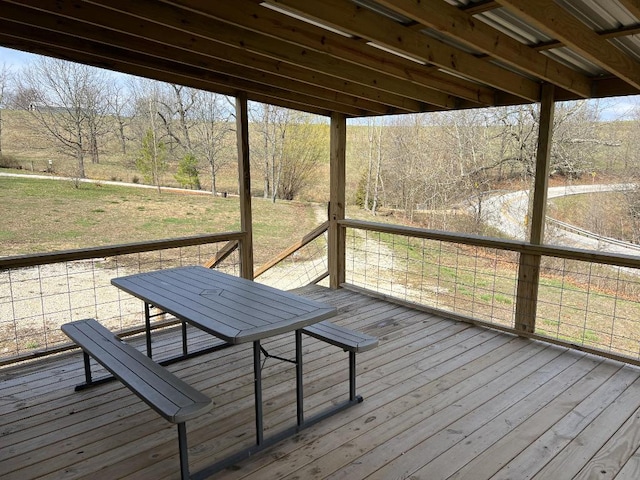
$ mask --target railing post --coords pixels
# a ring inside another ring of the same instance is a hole
[[[544,240],[544,227],[546,215],[547,194],[550,158],[553,128],[554,106],[554,86],[546,83],[542,88],[539,129],[534,188],[534,194],[532,206],[530,243],[538,245],[542,244]],[[541,259],[541,255],[521,254],[519,264],[515,317],[515,329],[523,332],[534,333],[535,329]]]
[[[242,92],[236,98],[236,126],[238,158],[240,208],[241,222],[241,229],[244,235],[240,243],[241,276],[252,281],[254,264],[253,257],[252,216],[250,178],[250,161],[249,144],[248,121],[248,110],[247,97],[246,93]]]
[[[331,119],[330,152],[330,191],[329,214],[328,245],[328,266],[330,277],[330,288],[337,289],[345,280],[345,245],[346,239],[345,230],[337,223],[345,218],[345,178],[346,170],[345,166],[346,160],[346,119],[343,114],[333,113]]]

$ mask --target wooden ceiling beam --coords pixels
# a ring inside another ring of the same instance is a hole
[[[125,0],[96,0],[90,2],[119,13],[120,23],[123,30],[130,29],[137,22],[146,22],[149,10],[153,9],[153,22],[199,38],[210,39],[214,31],[215,41],[238,48],[279,61],[305,68],[313,72],[324,73],[345,80],[373,88],[380,91],[414,100],[427,105],[432,104],[446,109],[456,108],[456,98],[443,93],[423,88],[413,83],[399,79],[353,63],[248,30],[239,28],[212,18],[192,13],[185,22],[184,10],[168,4],[159,3],[154,0],[139,0],[132,2]]]
[[[313,49],[395,77],[407,81],[454,96],[477,102],[479,106],[493,103],[495,91],[472,82],[440,72],[432,67],[428,67],[368,45],[364,42],[354,40],[268,8],[252,0],[235,0],[231,3],[227,2],[212,2],[208,0],[172,0],[168,3],[230,23],[239,27]]]
[[[602,38],[577,18],[561,7],[552,0],[538,0],[534,2],[527,0],[495,0],[501,5],[530,24],[562,42],[566,46],[613,74],[627,82],[635,88],[640,88],[640,64],[625,54],[608,41]]]
[[[246,91],[252,99],[264,99],[273,104],[330,116],[330,111],[339,111],[349,116],[361,116],[370,114],[368,110],[302,94],[298,94],[289,89],[265,85],[261,85],[238,78],[234,78],[184,64],[179,64],[143,53],[123,50],[119,48],[31,26],[19,25],[19,29],[14,22],[3,19],[0,22],[0,31],[4,40],[2,44],[10,48],[25,49],[24,45],[35,44],[40,48],[29,48],[30,52],[86,63],[94,66],[173,83],[180,83],[191,87],[234,96],[240,91]]]
[[[472,3],[467,4],[466,6],[462,7],[464,11],[471,15],[482,13],[493,10],[500,7],[495,0],[479,0],[479,1]]]
[[[313,18],[336,29],[361,37],[398,53],[435,65],[445,70],[506,92],[511,93],[529,101],[539,101],[540,85],[534,81],[495,65],[477,58],[470,54],[416,31],[395,21],[346,0],[325,0],[321,2],[310,2],[306,0],[268,0],[268,3],[279,5],[283,8],[288,8],[301,15]]]
[[[467,13],[441,0],[377,0],[377,2],[415,21],[424,26],[432,28],[486,54],[491,58],[496,58],[522,71],[577,94],[584,98],[590,97],[591,91],[591,81],[585,76],[536,51],[522,43],[497,30]]]
[[[25,12],[18,6],[7,5],[3,6],[3,16],[18,21],[28,17],[30,23],[38,23],[40,27],[59,32],[74,31],[76,35],[87,40],[113,45],[122,49],[146,53],[154,57],[176,59],[180,62],[236,78],[243,82],[250,81],[273,86],[316,97],[381,114],[391,111],[415,111],[426,107],[416,101],[351,82],[343,81],[331,76],[322,74],[264,57],[257,57],[244,50],[240,50],[198,37],[185,40],[173,30],[159,25],[145,39],[142,34],[150,30],[145,24],[133,25],[128,29],[129,33],[117,32],[96,24],[93,17],[96,13],[85,8],[68,11],[68,6],[60,4],[55,13],[37,9],[31,13]],[[123,19],[121,15],[110,10],[99,12],[106,26]],[[234,64],[220,58],[232,58],[240,64]],[[40,8],[46,8],[47,2],[39,2]],[[255,66],[260,66],[263,70],[255,70]]]

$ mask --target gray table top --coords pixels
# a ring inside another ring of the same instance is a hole
[[[335,307],[251,281],[199,266],[187,266],[144,273],[111,279],[113,285],[227,342],[234,344],[248,342],[299,329],[336,315]]]

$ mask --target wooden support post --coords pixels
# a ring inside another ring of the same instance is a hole
[[[334,113],[331,118],[330,153],[330,192],[329,215],[328,244],[328,266],[330,277],[330,288],[338,289],[345,280],[345,231],[337,222],[345,218],[345,207],[346,143],[346,117],[342,114]]]
[[[542,90],[542,94],[536,164],[536,172],[534,186],[534,194],[532,206],[530,243],[540,245],[544,240],[544,230],[546,215],[547,193],[553,128],[554,108],[554,85],[544,84]],[[515,329],[523,332],[534,333],[536,319],[541,255],[521,254],[519,264],[515,318]]]
[[[250,163],[248,121],[248,112],[247,95],[243,92],[236,97],[236,123],[239,177],[239,191],[241,223],[241,230],[244,234],[244,237],[240,244],[240,252],[241,276],[246,279],[253,280],[253,271],[254,267],[253,252],[252,219],[250,175]]]

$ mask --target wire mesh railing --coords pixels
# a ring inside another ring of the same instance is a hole
[[[640,359],[640,270],[582,261],[545,257],[541,265],[541,278],[539,284],[536,333],[574,345],[594,348],[605,352],[623,355],[636,360]]]
[[[567,345],[632,360],[637,363],[640,357],[640,258],[593,253],[574,249],[550,248],[509,241],[497,241],[407,229],[396,229],[386,226],[377,230],[369,225],[358,228],[358,222],[346,221],[346,282],[356,287],[375,292],[387,298],[411,303],[425,308],[448,312],[454,316],[514,331],[517,305],[524,299],[517,298],[521,254],[537,250],[541,255],[540,275],[537,285],[535,336]]]
[[[475,246],[460,245],[448,242],[409,237],[365,230],[347,229],[347,261],[346,282],[397,299],[462,315],[512,328],[516,299],[518,257],[515,253]]]
[[[92,250],[68,252],[60,255],[58,259],[48,258],[46,263],[38,263],[39,255],[0,259],[0,364],[42,355],[55,351],[68,344],[68,339],[59,329],[63,323],[84,318],[95,318],[113,331],[121,333],[142,328],[144,324],[143,302],[112,286],[110,280],[115,277],[185,265],[205,264],[217,255],[230,239],[220,234],[203,243],[201,239],[194,237],[193,244],[184,239],[177,241],[173,248],[171,241],[162,241],[155,245],[146,243]],[[226,257],[216,268],[237,275],[241,271],[238,251]],[[162,322],[161,316],[156,323]]]
[[[523,253],[541,257],[535,298],[537,312],[534,336],[567,345],[603,353],[640,363],[640,258],[558,247],[537,246],[520,242],[490,239],[354,221],[341,221],[346,230],[345,283],[397,300],[518,333],[515,320],[519,303],[529,299],[518,298],[520,269],[530,267],[522,263]],[[59,329],[62,323],[86,317],[96,318],[112,330],[120,332],[141,329],[143,322],[143,303],[110,285],[111,279],[120,276],[183,265],[209,265],[221,261],[216,267],[236,275],[240,274],[239,251],[229,247],[243,236],[237,232],[192,240],[182,239],[25,257],[0,258],[0,364],[53,351],[68,342]],[[328,276],[327,226],[326,222],[256,272],[256,281],[287,290],[317,282]]]
[[[297,241],[275,258],[268,262],[256,271],[255,276],[256,281],[267,285],[285,290],[290,290],[310,284],[318,283],[328,276],[328,251],[327,234],[328,222],[324,222],[298,242]]]

